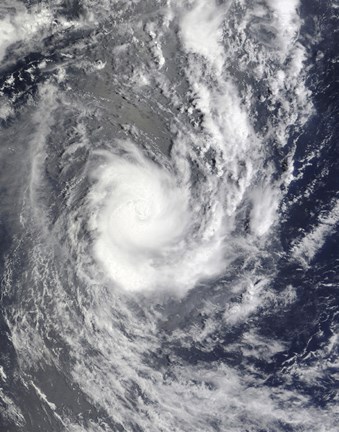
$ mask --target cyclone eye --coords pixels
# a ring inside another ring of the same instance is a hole
[[[137,218],[141,221],[146,221],[150,219],[151,215],[151,211],[150,204],[146,201],[141,199],[137,199],[133,204],[135,213],[136,213]]]

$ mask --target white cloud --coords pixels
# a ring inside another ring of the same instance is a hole
[[[318,224],[309,232],[305,234],[301,240],[296,241],[292,248],[292,254],[293,258],[299,261],[306,266],[310,263],[317,253],[324,245],[328,236],[331,234],[339,220],[339,200],[335,201],[331,210],[326,214],[320,215],[318,219]]]

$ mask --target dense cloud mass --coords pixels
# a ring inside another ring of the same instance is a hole
[[[0,6],[0,174],[1,277],[0,429],[5,431],[130,432],[245,432],[334,432],[338,423],[335,388],[338,375],[338,302],[334,292],[338,282],[337,248],[339,211],[337,188],[338,151],[335,115],[338,91],[334,84],[336,47],[331,35],[336,27],[336,5],[332,1],[266,0],[155,0],[5,1]]]

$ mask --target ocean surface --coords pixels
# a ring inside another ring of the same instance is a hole
[[[334,0],[1,0],[0,13],[0,431],[5,432],[333,432],[339,431],[339,296],[339,233],[338,26],[339,2]]]

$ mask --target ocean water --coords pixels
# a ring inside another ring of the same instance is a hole
[[[8,432],[66,431],[75,432],[130,431],[165,432],[336,432],[339,419],[338,402],[338,219],[338,59],[336,39],[339,3],[328,0],[227,0],[131,0],[3,1],[0,6],[0,243],[1,247],[0,356],[0,430]]]

